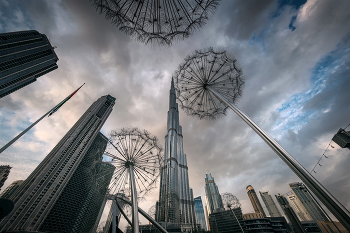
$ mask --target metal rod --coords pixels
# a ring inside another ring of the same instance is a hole
[[[121,213],[130,225],[131,227],[132,225],[132,223],[127,216],[123,210],[120,206],[117,200],[115,200],[116,202],[116,204]]]
[[[117,200],[113,200],[112,203],[112,212],[113,210],[112,219],[112,233],[116,233],[116,203],[115,205],[116,201]]]
[[[133,233],[139,233],[139,225],[138,212],[137,193],[136,189],[135,182],[134,174],[133,165],[130,164],[129,166],[130,180],[131,191],[132,209],[132,227]]]
[[[156,228],[163,233],[168,233],[163,227],[150,216],[144,211],[140,208],[138,208],[138,212],[142,214],[145,218],[153,224]],[[130,205],[131,205],[133,204],[129,201],[121,197],[115,197],[122,200],[126,203]]]
[[[254,122],[242,111],[223,96],[212,88],[207,85],[207,89],[223,102],[226,104],[240,117],[260,136],[291,169],[304,183],[331,212],[348,231],[350,231],[350,213],[329,191],[307,171],[304,167],[270,136]]]
[[[4,151],[15,142],[28,131],[33,127],[45,117],[52,111],[56,108],[56,106],[53,108],[45,114],[35,122],[32,124],[18,135],[5,145],[1,148],[0,149],[0,154]]]

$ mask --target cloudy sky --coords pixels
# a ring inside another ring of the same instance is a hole
[[[223,0],[205,26],[185,40],[176,42],[170,47],[159,48],[143,44],[124,34],[98,13],[88,0],[26,1],[12,1],[0,0],[0,33],[34,29],[48,36],[59,58],[58,69],[40,78],[34,83],[0,100],[0,146],[6,143],[82,84],[87,84],[53,116],[45,119],[0,156],[0,164],[8,164],[13,167],[3,189],[15,180],[25,179],[93,102],[102,95],[109,94],[117,98],[114,109],[101,131],[106,134],[111,130],[126,127],[138,127],[146,129],[158,137],[163,146],[166,132],[166,120],[171,76],[186,56],[194,50],[210,47],[222,47],[237,58],[243,70],[246,82],[243,94],[237,105],[274,138],[310,172],[338,129],[346,127],[350,122],[350,22],[350,1],[313,0],[259,1],[238,0],[233,1]],[[188,116],[180,109],[180,122],[183,127],[184,149],[188,159],[190,185],[194,191],[194,195],[204,197],[204,180],[206,169],[211,172],[221,192],[231,192],[240,199],[244,214],[253,211],[245,190],[246,185],[251,184],[257,191],[270,191],[273,195],[290,191],[288,184],[300,180],[259,137],[239,118],[230,110],[226,116],[214,121],[199,120]],[[326,153],[328,159],[323,158],[313,174],[346,208],[350,209],[349,191],[350,187],[350,151],[334,144]],[[140,204],[146,211],[159,198],[156,190],[146,201]]]

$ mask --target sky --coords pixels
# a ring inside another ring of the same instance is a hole
[[[36,30],[48,36],[59,59],[58,69],[41,77],[35,82],[5,97],[0,100],[0,146],[4,145],[15,136],[84,83],[83,88],[57,112],[51,117],[43,120],[23,137],[0,155],[0,164],[13,166],[10,175],[2,190],[14,181],[27,177],[95,100],[108,93],[116,98],[114,109],[102,129],[103,134],[125,127],[138,127],[147,130],[158,137],[163,147],[166,131],[166,121],[171,77],[185,57],[195,50],[211,47],[224,49],[238,60],[245,76],[245,86],[237,105],[281,145],[310,172],[314,167],[337,131],[350,123],[350,20],[350,1],[312,0],[302,1],[292,0],[280,1],[222,0],[206,24],[187,39],[174,42],[170,47],[146,45],[123,33],[102,15],[98,13],[88,0],[25,1],[17,0],[12,1],[0,0],[0,33],[24,30]],[[288,184],[300,180],[249,126],[232,111],[215,121],[200,120],[186,115],[184,111],[180,110],[180,123],[183,129],[184,149],[187,156],[189,171],[189,181],[195,197],[200,196],[204,199],[204,179],[207,169],[213,175],[221,193],[230,192],[237,196],[242,205],[243,213],[254,212],[246,192],[246,185],[252,185],[256,191],[269,191],[273,195],[290,191]],[[346,208],[350,210],[350,174],[348,169],[350,164],[350,151],[334,144],[327,151],[313,174]],[[146,211],[159,199],[157,190],[139,205]]]

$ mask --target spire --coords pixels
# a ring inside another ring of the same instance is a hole
[[[176,94],[175,92],[174,81],[172,77],[171,84],[170,94],[169,105],[169,109],[174,108],[177,110],[176,103]]]

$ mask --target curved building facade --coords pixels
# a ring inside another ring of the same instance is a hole
[[[262,213],[265,218],[266,216],[266,215],[260,202],[253,187],[250,185],[249,184],[246,188],[248,196],[252,204],[253,208],[256,214],[257,213]]]

